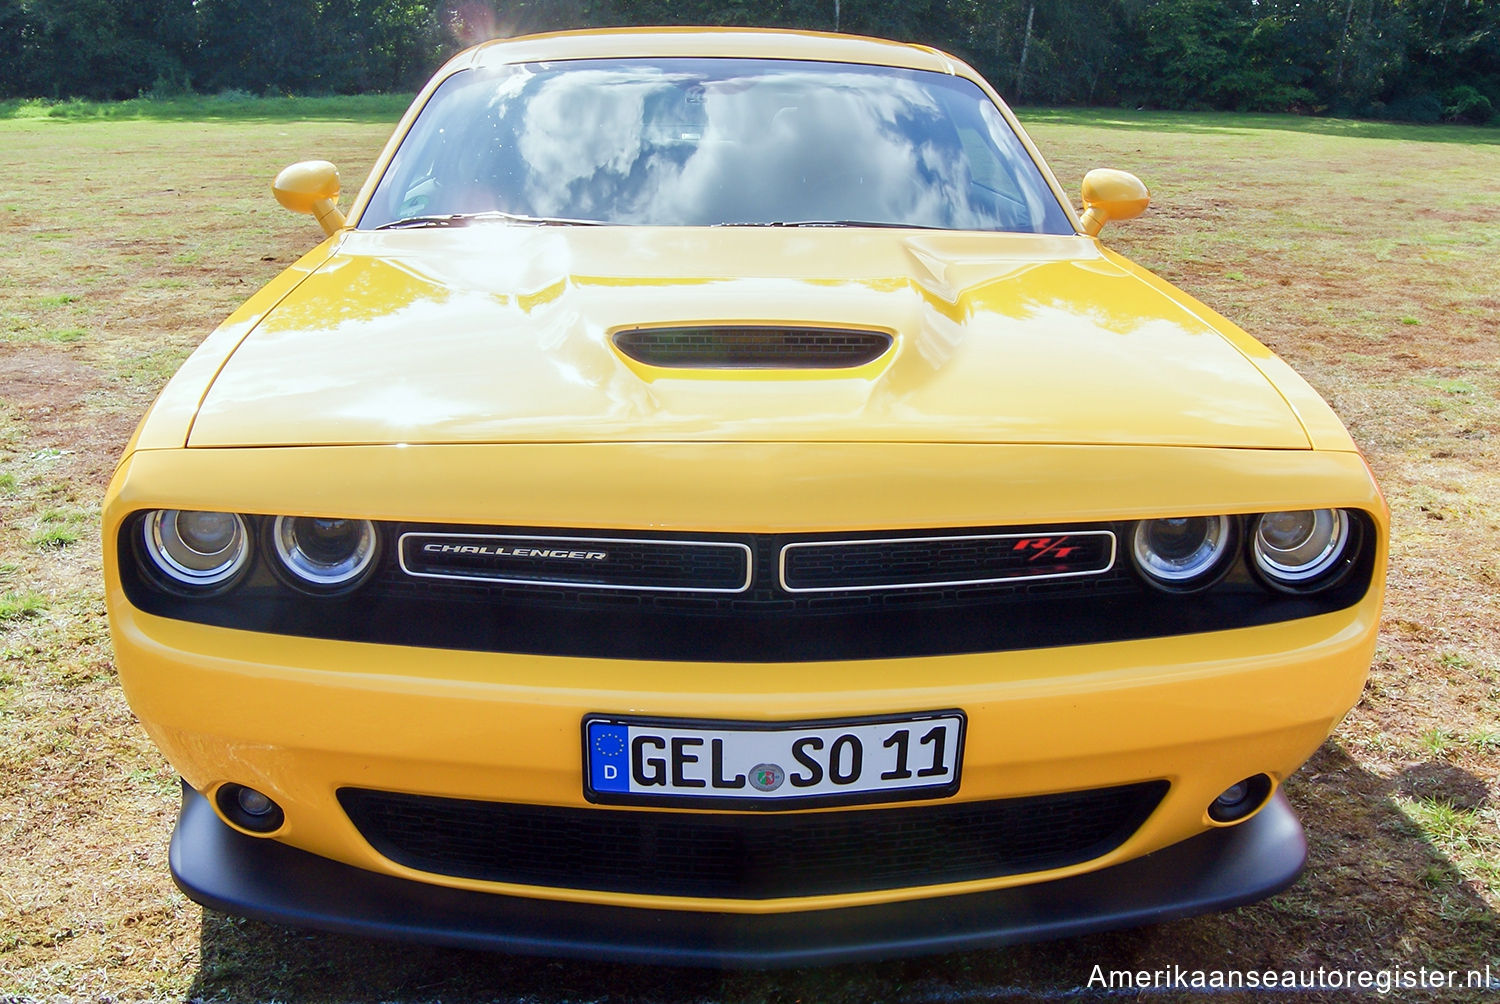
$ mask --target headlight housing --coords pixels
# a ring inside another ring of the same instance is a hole
[[[301,588],[322,592],[346,590],[357,585],[372,567],[377,549],[378,538],[373,523],[365,519],[279,516],[273,521],[270,534],[273,550],[289,582]]]
[[[168,586],[196,592],[208,592],[229,587],[248,566],[250,554],[249,534],[244,519],[235,513],[189,510],[154,510],[141,523],[144,550],[154,569]]]
[[[1254,519],[1250,540],[1251,565],[1257,575],[1271,588],[1289,592],[1306,592],[1329,585],[1348,566],[1355,534],[1353,522],[1342,509],[1319,509],[1266,513]]]
[[[1151,585],[1169,592],[1196,592],[1212,586],[1228,569],[1236,552],[1237,522],[1224,515],[1211,515],[1144,520],[1137,523],[1132,534],[1132,554],[1136,567]]]

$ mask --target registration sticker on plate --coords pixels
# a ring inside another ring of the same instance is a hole
[[[591,801],[618,804],[701,806],[707,803],[734,803],[737,808],[785,809],[821,805],[948,797],[958,791],[965,723],[963,712],[953,710],[889,717],[773,723],[589,716],[583,722],[585,796]]]

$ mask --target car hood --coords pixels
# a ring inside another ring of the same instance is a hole
[[[327,260],[292,290],[239,345],[209,386],[190,432],[190,447],[326,444],[682,441],[912,441],[1215,446],[1304,449],[1310,444],[1299,420],[1257,364],[1268,351],[1169,288],[1115,262],[1087,238],[842,228],[627,228],[478,224],[467,227],[347,233]],[[612,334],[635,327],[716,324],[866,328],[892,335],[894,346],[876,361],[849,369],[663,369],[636,364],[614,347]]]

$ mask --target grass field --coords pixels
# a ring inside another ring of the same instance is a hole
[[[100,589],[99,503],[114,461],[139,415],[178,363],[228,311],[317,240],[314,225],[275,206],[268,181],[285,163],[316,156],[337,161],[351,190],[368,169],[402,103],[368,100],[133,102],[122,106],[0,104],[0,827],[0,1001],[201,999],[304,1001],[977,1001],[1062,997],[1087,984],[1092,968],[1492,968],[1500,980],[1500,265],[1500,131],[1264,117],[1100,112],[1036,112],[1024,117],[1069,191],[1091,166],[1130,168],[1150,183],[1156,203],[1144,219],[1106,229],[1106,240],[1235,319],[1289,360],[1334,404],[1367,452],[1394,509],[1393,565],[1383,635],[1364,700],[1287,789],[1312,842],[1309,872],[1290,892],[1236,912],[1072,941],[898,963],[766,974],[720,974],[563,963],[360,941],[205,914],[172,886],[165,851],[177,804],[176,779],[128,712],[114,675]]]

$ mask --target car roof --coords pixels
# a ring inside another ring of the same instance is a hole
[[[656,27],[605,29],[548,33],[487,41],[457,56],[450,65],[451,69],[522,62],[600,58],[663,56],[765,58],[840,62],[892,66],[954,74],[966,69],[961,62],[932,47],[859,36],[817,32],[748,28]]]

